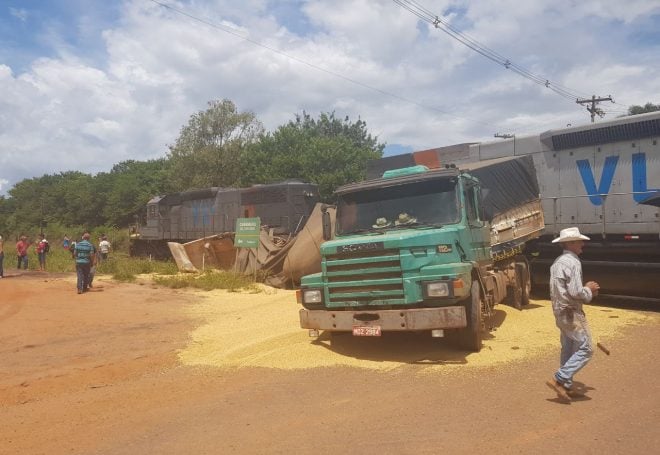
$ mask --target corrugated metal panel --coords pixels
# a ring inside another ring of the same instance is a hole
[[[556,151],[593,145],[603,144],[611,142],[628,141],[656,136],[660,136],[660,119],[651,119],[641,121],[619,124],[579,131],[550,135],[551,141],[552,149]]]

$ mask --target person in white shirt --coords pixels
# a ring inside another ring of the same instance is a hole
[[[547,384],[557,393],[560,398],[567,399],[573,395],[578,396],[578,393],[571,390],[573,383],[573,376],[587,364],[593,355],[593,345],[589,328],[583,308],[583,303],[588,303],[598,294],[600,287],[598,283],[591,281],[583,284],[581,263],[578,257],[581,253],[585,242],[589,237],[582,235],[577,227],[562,229],[560,235],[553,243],[561,243],[564,252],[556,259],[551,267],[550,286],[550,293],[553,311],[557,326],[560,330],[560,341],[561,345],[560,366],[552,378]]]
[[[99,251],[100,259],[104,261],[108,259],[108,256],[111,250],[111,243],[107,240],[107,236],[103,235],[99,244]]]

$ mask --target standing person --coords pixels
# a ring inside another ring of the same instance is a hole
[[[35,247],[38,256],[39,264],[39,271],[46,271],[46,256],[49,251],[49,244],[45,237],[46,236],[42,233],[39,234],[39,239]]]
[[[76,263],[77,279],[77,293],[80,294],[87,291],[89,286],[89,276],[91,267],[94,265],[96,250],[93,244],[89,242],[90,236],[89,232],[85,232],[82,237],[82,240],[77,242],[74,248],[73,252]]]
[[[17,267],[20,271],[22,265],[25,270],[29,269],[28,268],[28,256],[27,254],[30,243],[28,241],[26,235],[21,235],[18,242],[16,243],[17,261]]]
[[[71,244],[70,240],[67,234],[65,234],[62,243],[63,249],[68,250],[70,249]]]
[[[107,240],[107,236],[105,235],[106,234],[102,235],[101,240],[99,244],[99,254],[100,252],[99,258],[102,262],[108,259],[108,255],[111,249],[111,243]]]
[[[3,272],[4,252],[4,241],[2,235],[0,235],[0,279],[3,278],[4,272]]]
[[[582,235],[577,227],[562,229],[558,238],[554,239],[552,243],[560,243],[563,248],[563,252],[554,262],[550,270],[550,293],[553,311],[557,326],[560,331],[561,354],[560,359],[560,367],[546,384],[556,392],[560,398],[567,400],[580,394],[571,391],[574,375],[588,363],[593,354],[593,345],[589,328],[583,308],[583,303],[588,303],[598,294],[600,287],[598,283],[590,281],[583,285],[581,263],[578,256],[582,253],[585,242],[589,237]]]

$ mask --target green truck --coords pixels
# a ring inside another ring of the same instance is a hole
[[[336,220],[332,239],[329,211],[323,213],[324,242],[321,246],[322,272],[302,277],[298,298],[303,307],[299,312],[301,328],[309,329],[310,336],[319,336],[321,331],[348,332],[356,336],[379,336],[386,331],[427,331],[434,337],[447,337],[462,349],[479,352],[484,330],[489,329],[489,320],[495,305],[504,300],[519,309],[529,301],[530,283],[529,267],[523,253],[526,242],[540,235],[544,222],[534,164],[529,155],[486,161],[460,166],[446,165],[433,168],[421,165],[385,170],[380,177],[339,187],[336,192]]]

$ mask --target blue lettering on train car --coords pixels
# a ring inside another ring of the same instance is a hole
[[[193,221],[193,226],[210,226],[212,217],[215,213],[214,200],[200,200],[198,201],[193,201],[191,205]]]
[[[649,189],[647,185],[647,178],[646,157],[644,153],[637,153],[632,155],[632,191],[637,194],[633,195],[634,200],[639,203],[648,198],[653,193],[660,191],[660,189]]]
[[[588,160],[578,160],[576,161],[578,169],[586,189],[589,198],[593,205],[600,206],[603,202],[603,198],[598,194],[608,194],[611,185],[618,161],[619,156],[608,156],[606,159],[604,164],[599,186],[597,189],[591,166]]]
[[[606,157],[599,183],[597,187],[594,176],[589,160],[577,160],[576,163],[586,191],[592,204],[596,206],[602,205],[603,201],[601,194],[608,194],[612,183],[613,178],[618,162],[619,157],[614,155]],[[647,183],[647,178],[646,157],[645,153],[637,153],[632,155],[632,186],[633,198],[635,202],[641,202],[660,189],[649,189]]]

